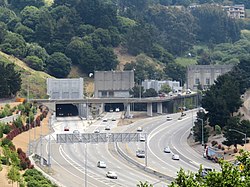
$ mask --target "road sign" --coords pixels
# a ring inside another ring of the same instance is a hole
[[[239,166],[240,171],[243,171],[244,170],[244,166],[245,165],[241,164]]]
[[[143,133],[115,133],[111,133],[111,135],[109,141],[112,142],[139,142],[140,140],[140,138],[141,134],[143,134],[145,136]]]
[[[70,133],[67,133],[63,134],[57,134],[56,142],[59,143],[96,143],[115,142],[139,142],[140,140],[140,136],[142,135],[146,136],[146,134],[144,133],[84,133],[80,134]]]

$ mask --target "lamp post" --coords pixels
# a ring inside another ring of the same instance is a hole
[[[197,120],[201,120],[202,124],[202,147],[204,144],[204,137],[203,124],[204,126],[203,119],[201,118],[197,118]]]
[[[246,150],[246,133],[244,133],[235,129],[229,129],[229,131],[234,131],[243,135],[244,135],[245,142],[244,146],[245,152]]]

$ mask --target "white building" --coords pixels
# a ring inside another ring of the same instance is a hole
[[[95,71],[94,77],[95,87],[95,97],[102,98],[123,98],[130,97],[129,92],[129,90],[133,88],[134,86],[134,71]]]
[[[148,89],[152,88],[156,90],[158,93],[161,89],[162,85],[166,84],[170,86],[170,89],[171,87],[173,91],[182,91],[182,87],[180,86],[180,82],[178,81],[162,80],[163,81],[153,80],[145,80],[142,82],[142,86],[143,86],[145,90]]]
[[[82,99],[83,97],[83,78],[62,79],[51,78],[47,78],[47,95],[49,95],[50,99]]]

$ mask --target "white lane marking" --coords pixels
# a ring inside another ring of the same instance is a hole
[[[60,153],[65,160],[71,165],[79,171],[83,173],[85,172],[82,172],[86,170],[80,165],[70,158],[69,155],[66,154],[63,149],[61,145],[60,144],[59,151]],[[96,174],[91,172],[90,173],[89,169],[87,175],[93,178],[96,178],[92,176],[96,176]],[[88,181],[88,183],[92,184],[91,182]],[[103,181],[98,181],[101,182],[103,183]],[[94,186],[97,186],[95,185],[93,184]],[[70,160],[71,162],[68,161]],[[67,160],[66,158],[67,156]],[[72,164],[73,163],[75,164]]]
[[[80,178],[78,179],[83,180],[82,177],[80,177],[71,172],[64,167],[60,164],[54,159],[53,158],[51,155],[51,159],[58,165],[66,171],[77,178]],[[48,155],[48,142],[46,145],[46,151]],[[93,185],[97,187],[99,186]],[[64,157],[63,158],[67,161]],[[89,181],[88,183],[90,183]]]

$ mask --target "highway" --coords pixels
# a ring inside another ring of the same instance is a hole
[[[175,114],[171,116],[174,119],[170,121],[166,121],[166,117],[167,116],[163,117],[163,121],[157,120],[158,123],[150,124],[150,123],[145,125],[144,130],[145,131],[149,132],[148,137],[148,146],[147,150],[148,156],[148,167],[152,168],[164,174],[169,176],[176,177],[178,171],[182,168],[186,171],[190,171],[197,172],[201,164],[205,167],[210,167],[220,171],[219,165],[208,160],[204,158],[199,154],[192,149],[187,143],[187,138],[189,134],[192,124],[191,111],[182,120],[178,120],[179,114]],[[129,156],[139,161],[141,164],[145,164],[145,160],[140,158],[136,158],[135,153],[136,149],[144,149],[144,145],[141,143],[129,143],[126,145],[121,145],[121,147],[127,154]],[[172,154],[174,153],[180,155],[180,161],[172,160]],[[164,153],[164,147],[166,147],[169,146],[172,153],[168,153]],[[136,124],[133,130],[136,130]]]
[[[186,117],[181,120],[177,120],[180,114],[172,114],[173,121],[166,121],[166,115],[150,118],[143,119],[130,125],[118,126],[117,125],[122,113],[120,112],[112,112],[105,115],[100,119],[92,123],[87,123],[75,117],[61,118],[57,118],[57,121],[52,125],[55,131],[51,137],[51,152],[52,176],[62,184],[67,187],[85,186],[85,179],[87,176],[87,186],[91,187],[121,186],[125,186],[130,187],[135,186],[141,181],[147,181],[157,187],[167,186],[170,182],[148,173],[140,169],[123,158],[117,153],[116,148],[113,143],[87,144],[87,150],[84,144],[55,144],[55,133],[64,132],[65,127],[69,127],[69,134],[78,129],[81,133],[86,132],[93,132],[98,129],[102,132],[135,132],[139,126],[143,126],[143,132],[148,132],[148,146],[147,153],[148,157],[147,161],[148,167],[158,171],[166,175],[174,177],[181,167],[186,170],[197,171],[200,164],[214,168],[219,170],[219,166],[205,159],[188,146],[186,139],[189,134],[191,126],[191,114],[189,111]],[[137,161],[138,163],[145,164],[145,159],[135,157],[135,152],[138,148],[145,149],[145,143],[139,142],[137,143],[118,143],[119,147],[129,157]],[[180,155],[180,161],[171,160],[171,153],[164,153],[163,148],[168,145],[172,152]],[[106,172],[111,170],[117,173],[119,179],[110,179],[106,177]],[[42,149],[44,153],[49,151],[48,140],[49,136],[46,136]],[[107,168],[97,168],[97,162],[101,160],[107,164]],[[110,125],[111,130],[105,130],[106,125]],[[37,153],[39,154],[41,145],[39,143]],[[86,150],[87,152],[87,164],[86,162]],[[85,170],[88,173],[85,175]]]

